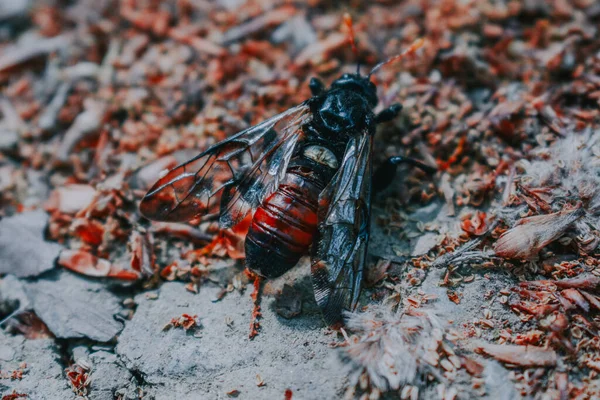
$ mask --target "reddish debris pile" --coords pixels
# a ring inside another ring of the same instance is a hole
[[[80,363],[75,363],[65,369],[64,373],[71,386],[74,393],[78,396],[87,396],[90,383],[91,383],[90,376],[90,369],[87,365]]]
[[[432,2],[417,0],[352,3],[357,57],[349,46],[343,22],[343,9],[329,1],[186,1],[168,2],[125,0],[50,2],[21,11],[20,18],[3,19],[0,48],[0,217],[42,208],[50,214],[47,237],[66,246],[57,262],[63,267],[88,276],[156,284],[160,280],[185,280],[193,293],[210,275],[213,257],[243,258],[243,240],[249,221],[222,233],[211,223],[151,223],[140,217],[137,207],[142,196],[158,176],[212,144],[309,98],[308,81],[315,75],[329,83],[343,72],[355,73],[356,63],[369,66],[395,55],[421,38],[424,44],[417,53],[378,71],[372,78],[379,90],[380,109],[398,101],[405,106],[399,118],[380,127],[375,145],[375,163],[397,153],[419,159],[440,169],[433,179],[413,170],[388,195],[375,201],[376,226],[406,242],[420,240],[418,253],[394,248],[397,257],[414,256],[402,278],[411,287],[422,283],[429,268],[448,268],[442,282],[452,303],[465,304],[459,286],[474,281],[471,273],[460,275],[460,267],[498,268],[516,280],[503,303],[527,323],[494,339],[518,348],[479,347],[483,353],[523,368],[514,374],[533,394],[542,379],[552,380],[558,394],[589,399],[599,395],[598,289],[586,285],[597,277],[600,236],[600,108],[599,5],[593,0],[466,1],[452,0]],[[428,294],[403,298],[397,290],[401,276],[392,260],[383,260],[367,273],[372,297],[408,307],[426,302]],[[435,218],[459,221],[455,226],[413,220],[411,207],[443,202],[443,211]],[[84,394],[88,381],[86,369],[75,365],[66,372],[76,392]],[[223,288],[218,298],[246,284],[238,274],[233,282],[218,282]],[[44,328],[21,321],[24,334],[44,336]],[[420,392],[409,383],[400,389],[402,398],[413,398]],[[251,333],[257,332],[260,307],[256,296]],[[547,372],[553,355],[566,371]],[[197,320],[189,316],[171,323],[185,328]],[[477,371],[477,363],[464,361],[464,369]],[[447,351],[443,358],[458,369],[456,361]],[[444,398],[454,398],[453,388],[447,388]]]
[[[12,370],[0,370],[0,379],[21,380],[27,368],[27,364],[24,362],[19,365],[19,368]]]
[[[21,393],[14,391],[12,393],[5,395],[2,398],[2,400],[11,400],[24,399],[28,398],[28,395],[24,393]]]
[[[166,330],[173,328],[181,328],[186,331],[197,328],[199,325],[198,320],[198,316],[196,315],[183,314],[177,318],[173,318],[163,329]]]

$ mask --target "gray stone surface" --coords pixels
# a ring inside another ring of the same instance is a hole
[[[335,352],[327,346],[336,338],[326,335],[320,315],[315,308],[309,307],[297,318],[288,321],[274,313],[273,297],[264,298],[263,305],[262,331],[254,340],[248,339],[249,324],[252,307],[249,290],[242,294],[235,292],[229,294],[220,302],[212,303],[220,288],[204,285],[198,295],[187,292],[181,283],[171,282],[160,287],[157,300],[150,300],[143,293],[135,298],[138,305],[136,312],[119,337],[116,351],[129,369],[138,371],[147,383],[149,394],[159,399],[215,399],[228,398],[227,392],[239,390],[239,399],[282,398],[286,389],[293,389],[295,399],[331,399],[339,397],[345,378]],[[202,327],[194,332],[186,332],[181,329],[162,330],[165,324],[184,313],[197,314]],[[265,386],[257,387],[257,374],[264,380]]]
[[[17,310],[22,311],[30,307],[30,303],[25,291],[23,282],[11,275],[10,275],[0,279],[0,313],[8,314]]]
[[[117,321],[114,317],[121,309],[119,298],[108,290],[105,283],[88,279],[67,271],[60,270],[51,274],[47,274],[44,278],[26,285],[26,291],[34,311],[47,325],[54,335],[59,338],[88,338],[95,341],[106,342],[111,340],[122,328],[122,323]]]
[[[292,389],[294,399],[337,399],[343,396],[347,378],[337,350],[329,345],[342,339],[326,329],[314,300],[306,257],[298,267],[278,280],[267,282],[263,291],[261,331],[253,341],[248,338],[251,311],[250,286],[242,293],[235,290],[216,303],[221,288],[206,281],[196,296],[185,289],[185,283],[165,282],[154,292],[142,292],[135,297],[136,308],[132,319],[125,322],[123,330],[113,316],[122,310],[120,297],[110,291],[107,281],[89,279],[63,270],[50,271],[28,282],[8,275],[0,281],[0,301],[9,298],[29,303],[57,336],[70,339],[65,353],[70,362],[82,361],[90,367],[89,399],[108,400],[119,394],[125,399],[136,399],[142,392],[145,399],[228,399],[235,390],[239,399],[283,398],[286,389]],[[437,298],[421,306],[435,311],[440,317],[451,318],[450,326],[461,332],[469,331],[477,337],[487,340],[495,340],[505,323],[517,328],[522,322],[498,301],[498,291],[512,284],[511,277],[499,270],[484,270],[475,265],[457,271],[464,276],[472,275],[468,282],[449,288],[441,286],[446,270],[433,268],[421,271],[422,285],[412,287],[406,278],[409,265],[398,260],[390,271],[396,278],[401,301],[411,296],[433,295]],[[408,221],[401,233],[412,235],[401,239],[393,233],[388,236],[376,223],[372,231],[371,262],[379,256],[399,260],[413,252],[424,253],[433,245],[436,233],[455,230],[442,205],[421,208],[408,215]],[[516,393],[504,367],[472,352],[470,337],[458,342],[458,347],[485,366],[485,382],[488,398],[505,398],[504,393]],[[41,346],[40,342],[25,342],[19,338],[5,338],[0,344],[0,364],[34,355],[23,351],[24,346]],[[56,357],[45,362],[59,364],[47,398],[69,398],[73,397],[62,373],[56,348],[47,343],[45,350]],[[290,320],[279,316],[277,295],[287,283],[291,289],[287,291],[298,296],[301,313]],[[227,284],[240,272],[227,261],[212,265],[211,279]],[[459,398],[473,398],[478,396],[467,373],[462,369],[452,384],[459,392]],[[185,313],[198,316],[200,328],[186,332],[179,328],[163,329],[166,324]],[[433,221],[437,227],[434,231],[414,235],[418,221]],[[482,328],[476,323],[488,309],[496,326],[489,329]],[[422,390],[422,398],[437,398],[437,386],[433,383]],[[456,304],[448,298],[448,290],[460,293],[460,304]],[[369,304],[371,292],[367,289],[361,297],[361,305]],[[502,387],[488,381],[491,375],[502,376]],[[37,389],[30,384],[21,388],[36,394]],[[108,343],[101,346],[87,339]],[[258,378],[264,382],[263,386],[257,385]],[[116,347],[110,340],[116,337]]]
[[[91,400],[112,400],[116,398],[117,393],[123,395],[134,391],[137,385],[133,376],[114,353],[103,350],[94,351],[83,344],[73,350],[72,355],[73,361],[81,365],[86,365],[90,367],[89,374],[91,383],[88,388],[88,398]]]
[[[60,362],[60,355],[57,346],[53,339],[26,340],[19,336],[9,336],[0,330],[0,355],[3,348],[12,348],[12,357],[6,357],[0,356],[0,371],[13,371],[19,369],[22,363],[27,363],[21,380],[0,379],[0,397],[14,392],[27,394],[29,400],[71,399],[75,397],[63,375],[63,367]]]
[[[48,222],[48,215],[41,210],[26,212],[0,220],[0,275],[7,274],[12,274],[19,277],[27,277],[36,276],[43,272],[53,268],[62,246],[56,243],[44,241],[44,231]]]

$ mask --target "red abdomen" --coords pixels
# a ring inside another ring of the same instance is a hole
[[[308,250],[312,242],[317,229],[317,218],[318,196],[324,186],[316,179],[310,178],[299,170],[288,170],[277,191],[265,199],[262,205],[256,209],[250,229],[246,237],[245,248],[247,267],[260,275],[270,278],[278,277],[296,265],[299,260]]]

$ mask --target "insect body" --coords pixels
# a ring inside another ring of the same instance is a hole
[[[375,86],[365,78],[355,75],[345,75],[333,83],[329,91],[318,94],[305,103],[313,117],[310,121],[300,128],[301,136],[292,154],[284,176],[276,192],[268,196],[258,208],[246,239],[246,263],[250,269],[268,278],[280,276],[296,264],[302,255],[306,254],[317,232],[319,205],[319,196],[339,169],[350,140],[368,140],[374,131],[375,116],[370,108],[376,103]]]
[[[411,160],[395,157],[386,163],[389,168],[378,171],[372,179],[372,143],[377,123],[389,120],[398,114],[402,107],[395,105],[375,115],[373,110],[377,104],[376,88],[367,75],[343,74],[327,91],[321,82],[315,79],[311,81],[312,98],[293,108],[211,147],[194,158],[170,171],[151,188],[140,204],[141,213],[152,220],[184,221],[200,216],[218,215],[222,228],[232,227],[250,213],[254,212],[251,225],[245,240],[246,264],[249,269],[267,278],[278,277],[293,267],[312,245],[311,268],[315,297],[329,326],[342,323],[342,310],[353,308],[357,303],[367,251],[372,185],[382,186],[393,178],[395,164]]]

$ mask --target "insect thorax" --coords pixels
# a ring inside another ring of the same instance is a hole
[[[315,127],[324,138],[331,139],[341,139],[340,135],[344,136],[363,129],[373,121],[373,113],[367,100],[360,91],[354,91],[346,89],[335,89],[327,92],[322,96],[315,98],[313,107],[313,111],[315,115]]]

